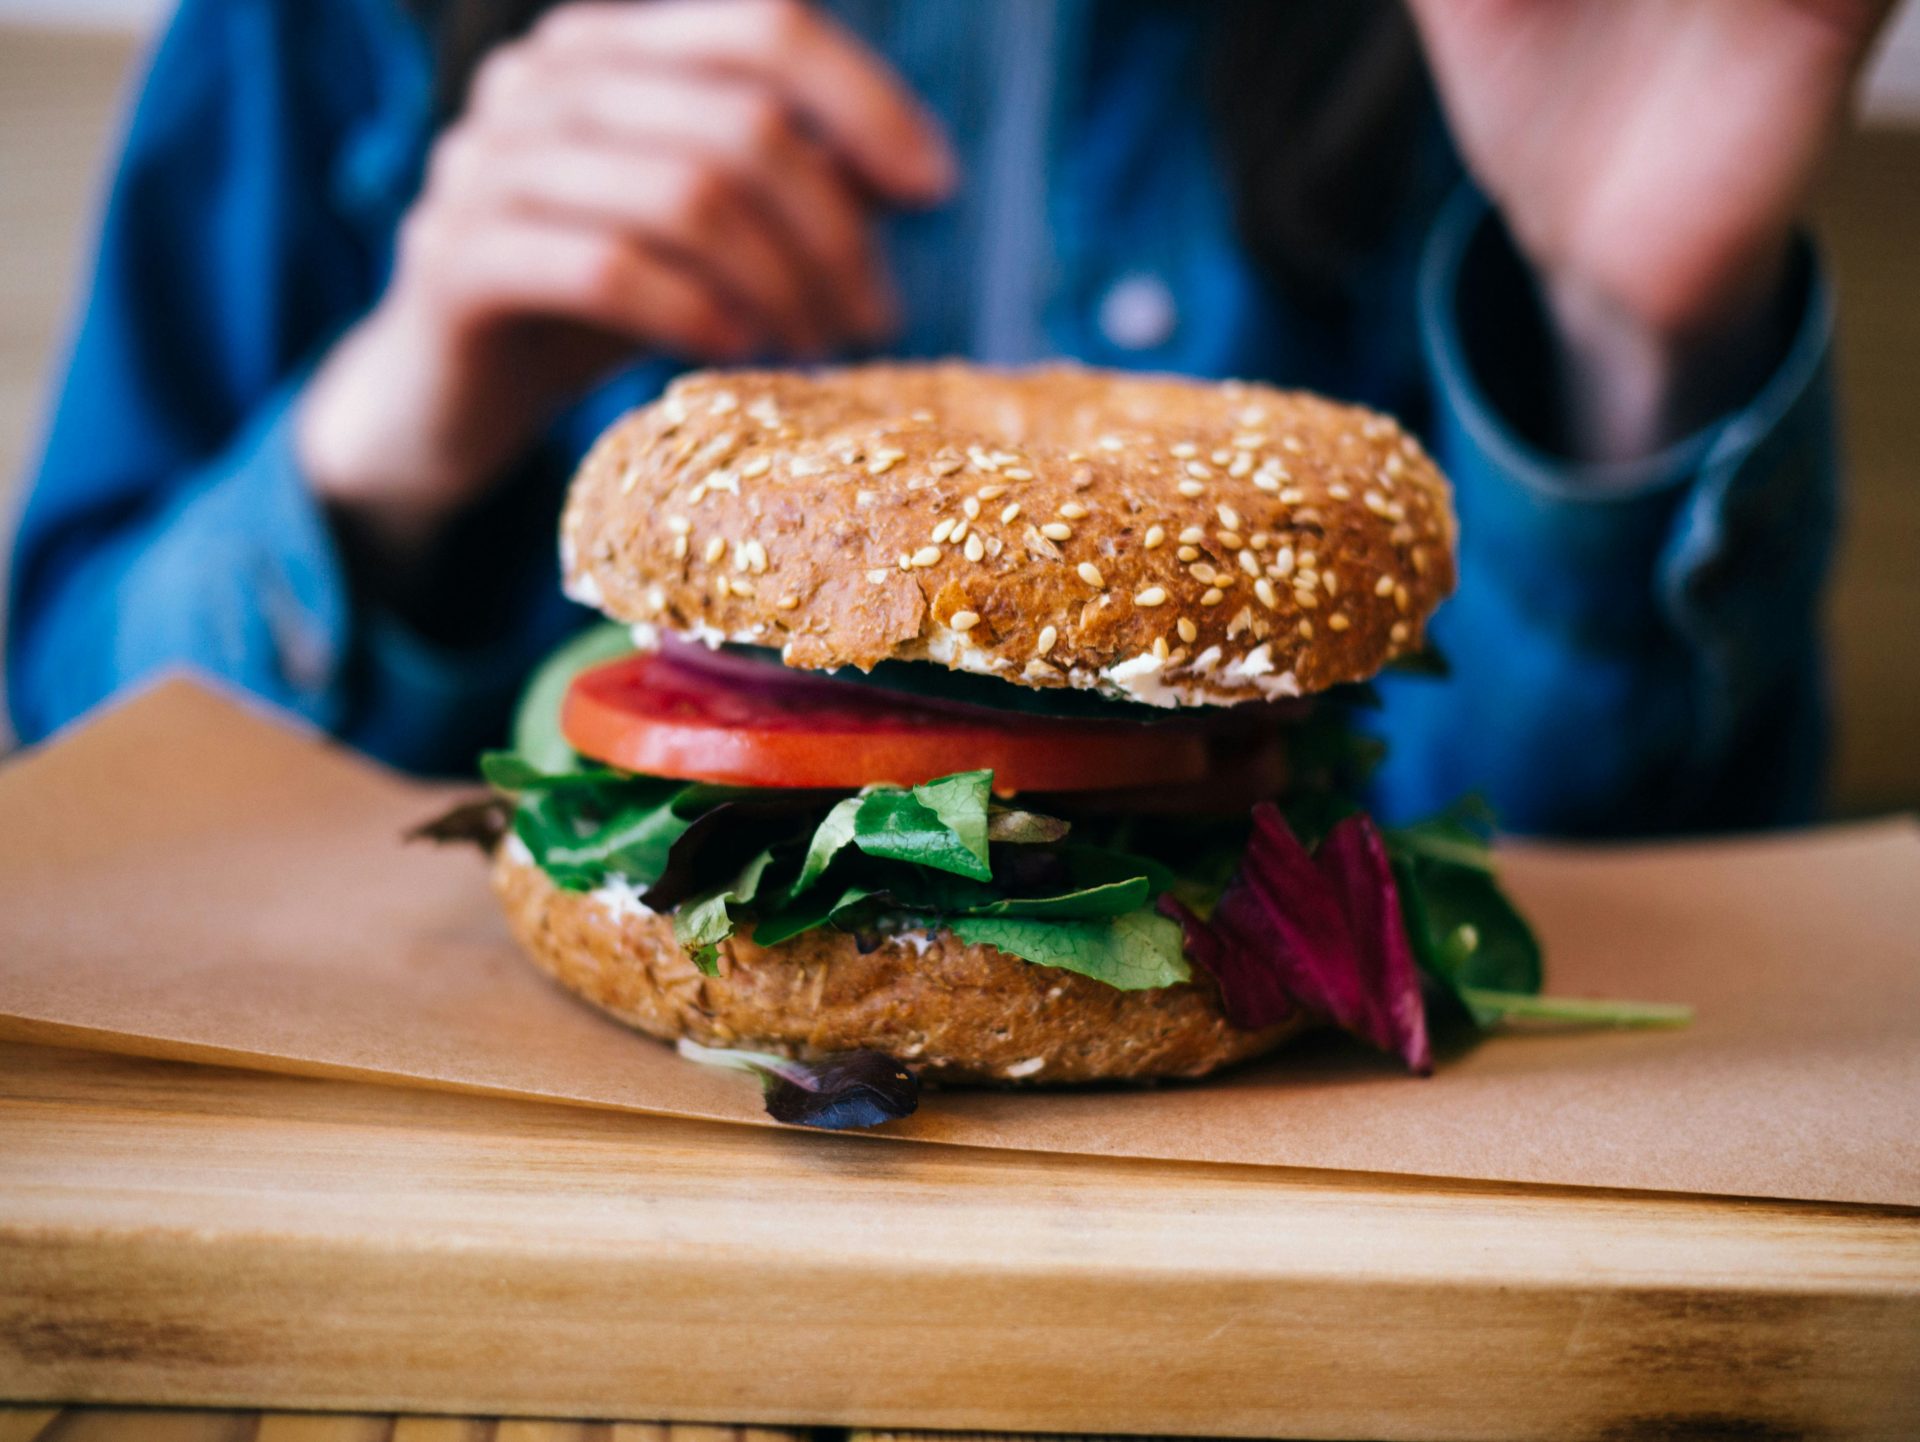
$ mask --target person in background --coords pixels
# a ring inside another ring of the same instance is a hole
[[[152,61],[107,207],[91,289],[14,552],[6,679],[17,730],[32,741],[159,670],[188,664],[279,704],[399,766],[459,771],[498,734],[524,672],[584,616],[557,596],[554,521],[569,469],[599,428],[688,365],[956,355],[1007,365],[1054,358],[1303,385],[1398,412],[1426,437],[1459,490],[1463,585],[1432,627],[1454,681],[1395,680],[1377,809],[1402,816],[1478,789],[1512,828],[1597,835],[1788,822],[1816,807],[1824,739],[1818,610],[1837,508],[1828,292],[1796,216],[1888,0],[1219,0],[672,0],[544,5],[523,0],[185,0]]]

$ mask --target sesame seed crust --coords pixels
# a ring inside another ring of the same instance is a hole
[[[1009,373],[953,364],[691,374],[607,431],[580,466],[561,525],[568,592],[623,621],[777,648],[797,668],[871,667],[882,660],[932,660],[1039,688],[1075,686],[1169,704],[1226,704],[1316,691],[1369,677],[1397,656],[1420,649],[1423,624],[1455,584],[1455,525],[1447,483],[1418,444],[1388,417],[1303,392],[1061,367]]]

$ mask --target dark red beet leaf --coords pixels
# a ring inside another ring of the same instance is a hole
[[[1432,1061],[1417,967],[1404,927],[1397,890],[1382,838],[1370,819],[1357,814],[1340,821],[1315,854],[1308,854],[1276,807],[1265,803],[1254,809],[1252,833],[1241,866],[1206,922],[1168,896],[1160,908],[1183,925],[1189,957],[1217,979],[1228,1020],[1245,1030],[1274,1025],[1303,1010],[1401,1059],[1415,1073],[1429,1073]]]

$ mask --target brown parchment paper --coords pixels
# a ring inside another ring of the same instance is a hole
[[[935,1093],[890,1135],[981,1146],[1685,1192],[1920,1205],[1920,827],[1897,820],[1771,839],[1620,849],[1511,848],[1503,863],[1510,887],[1547,938],[1552,990],[1693,1002],[1699,1021],[1687,1032],[1512,1036],[1483,1043],[1420,1081],[1337,1039],[1315,1042],[1212,1082],[1147,1090]],[[766,1123],[752,1079],[688,1063],[573,1002],[518,957],[495,913],[478,857],[398,841],[450,793],[390,774],[242,703],[172,680],[0,770],[0,1034],[150,1055],[449,1088],[743,1123]]]

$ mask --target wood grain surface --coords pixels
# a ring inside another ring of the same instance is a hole
[[[164,1410],[140,1408],[0,1408],[0,1442],[805,1442],[806,1434],[799,1430],[667,1423],[238,1411]]]
[[[0,1395],[13,1400],[1003,1430],[1377,1438],[1695,1435],[1913,1437],[1920,1427],[1920,1214],[1884,1209],[1677,1198],[974,1151],[704,1124],[10,1046],[0,1057]]]

